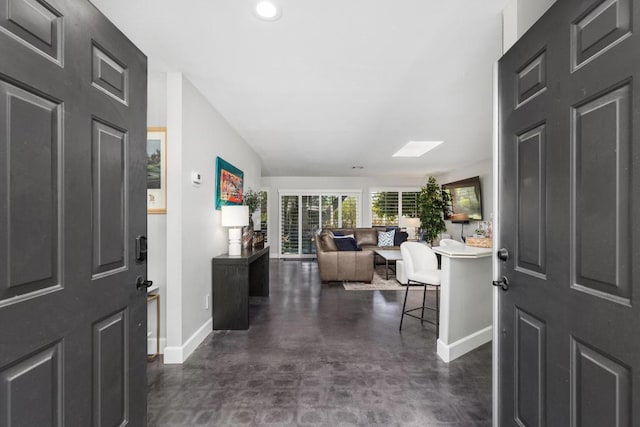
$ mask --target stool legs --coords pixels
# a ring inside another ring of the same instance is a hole
[[[440,285],[436,289],[436,320],[436,340],[439,336],[439,314],[440,310],[439,303]]]
[[[422,307],[421,316],[421,324],[425,323],[424,322],[424,311],[426,303],[426,294],[427,286],[428,285],[424,284],[423,295]]]
[[[402,326],[405,313],[407,299],[409,287],[409,282],[411,281],[408,281],[405,291],[404,301],[402,309],[401,319],[399,329],[401,331]]]
[[[410,282],[409,280],[406,286],[399,329],[401,331],[405,315],[413,317],[421,320],[421,324],[423,324],[425,320],[424,314],[425,308],[435,311],[435,319],[433,322],[427,319],[427,322],[432,323],[436,326],[436,340],[439,336],[439,325],[440,321],[439,317],[440,311],[440,286],[436,286],[436,296],[435,294],[436,302],[435,307],[426,307],[426,297],[427,285],[423,283],[423,299],[422,306],[407,311],[406,306]],[[408,313],[417,310],[421,310],[421,316],[419,317]]]

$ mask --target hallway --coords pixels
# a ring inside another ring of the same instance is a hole
[[[416,319],[406,319],[402,334],[397,332],[404,291],[345,291],[340,284],[321,285],[316,261],[281,261],[271,260],[270,298],[252,298],[250,331],[216,332],[210,335],[183,365],[162,365],[159,360],[148,365],[148,426],[257,426],[262,425],[295,426],[379,425],[384,426],[491,426],[491,343],[447,365],[438,358],[435,351],[435,326],[425,323],[423,327]],[[420,305],[422,292],[411,290],[408,306]]]

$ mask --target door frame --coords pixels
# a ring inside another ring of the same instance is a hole
[[[500,239],[500,212],[499,208],[500,204],[500,142],[499,97],[499,64],[497,60],[493,67],[493,88],[492,92],[493,102],[493,130],[492,134],[493,180],[493,227],[493,244],[494,254],[499,245]],[[499,398],[499,379],[498,375],[500,339],[499,322],[500,315],[499,308],[500,291],[498,287],[493,287],[493,324],[492,330],[493,334],[492,349],[492,427],[498,427],[498,416],[500,407]],[[499,280],[500,267],[498,258],[494,255],[492,261],[492,280]]]

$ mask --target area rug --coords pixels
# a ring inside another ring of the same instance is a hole
[[[371,284],[360,282],[343,282],[343,286],[345,290],[354,291],[372,291],[376,290],[380,291],[393,290],[397,291],[400,290],[404,291],[406,287],[401,285],[392,275],[387,281],[384,277],[384,273],[380,274],[375,270],[372,282]],[[423,286],[410,286],[408,290],[423,290]],[[433,288],[429,286],[428,289]]]

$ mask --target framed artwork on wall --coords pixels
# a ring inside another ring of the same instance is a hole
[[[242,204],[243,198],[243,172],[220,157],[216,157],[216,187],[215,206],[216,210],[220,210],[223,205],[238,205]]]
[[[150,127],[147,133],[147,210],[148,214],[165,214],[167,206],[166,175],[167,167],[166,134],[166,128],[162,127]]]

